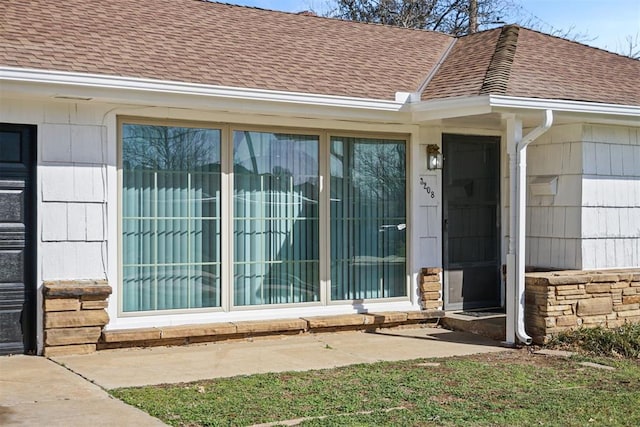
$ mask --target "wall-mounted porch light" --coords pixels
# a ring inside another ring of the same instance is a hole
[[[442,169],[443,163],[442,155],[440,152],[439,146],[434,144],[427,144],[427,168],[430,170]]]

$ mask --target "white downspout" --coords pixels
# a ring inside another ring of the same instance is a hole
[[[506,340],[507,344],[515,344],[515,338],[528,345],[532,343],[532,338],[525,332],[525,265],[526,213],[526,174],[527,146],[550,128],[553,122],[553,111],[547,109],[542,124],[534,129],[524,137],[522,137],[522,122],[513,116],[508,119],[507,126],[508,149],[510,170],[510,206],[509,239],[507,258],[507,321]]]

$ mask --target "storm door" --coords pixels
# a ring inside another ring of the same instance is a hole
[[[35,321],[36,291],[34,271],[35,261],[35,220],[34,183],[35,127],[22,125],[0,124],[0,354],[16,354],[35,352]]]
[[[445,309],[450,310],[496,307],[500,306],[500,249],[499,240],[500,230],[499,177],[500,139],[496,137],[457,135],[443,135],[443,152],[444,156],[443,177],[443,257],[444,269]]]

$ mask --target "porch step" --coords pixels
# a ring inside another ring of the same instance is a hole
[[[105,349],[131,347],[141,347],[167,345],[179,345],[226,340],[241,339],[264,336],[271,336],[306,333],[316,333],[349,330],[364,330],[371,331],[375,329],[434,322],[446,315],[442,310],[427,310],[411,312],[383,312],[329,316],[320,316],[260,321],[246,321],[174,326],[147,328],[108,330],[103,331],[97,349]]]
[[[506,315],[499,313],[489,315],[477,316],[461,314],[460,312],[447,312],[441,320],[441,324],[444,328],[456,331],[467,332],[483,336],[497,340],[504,340],[506,336]]]

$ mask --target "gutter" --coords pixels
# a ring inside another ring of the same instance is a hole
[[[552,109],[545,109],[543,122],[521,139],[521,121],[512,130],[516,132],[513,141],[509,141],[508,149],[510,169],[510,210],[509,233],[509,244],[507,256],[507,289],[515,290],[512,301],[507,300],[507,343],[514,344],[514,335],[522,342],[527,345],[532,344],[532,339],[525,330],[525,260],[526,218],[526,157],[528,145],[542,135],[552,126],[554,117]]]
[[[625,105],[594,102],[517,97],[500,95],[476,95],[470,96],[455,97],[416,102],[410,103],[410,110],[414,122],[425,122],[458,117],[491,113],[510,114],[528,114],[549,109],[564,115],[580,115],[590,122],[605,123],[614,121],[620,121],[629,126],[638,126],[638,118],[640,118],[640,105]]]
[[[583,114],[611,115],[620,116],[636,117],[640,116],[640,105],[627,105],[596,102],[538,98],[530,98],[499,95],[489,95],[489,102],[494,111],[514,112],[516,110],[528,111],[535,110],[545,110],[550,109],[556,112],[561,112]]]
[[[329,107],[357,108],[362,109],[397,112],[402,111],[406,104],[406,100],[389,100],[294,92],[201,84],[140,78],[67,72],[50,70],[28,69],[12,67],[0,66],[0,82],[30,83],[72,87],[83,89],[90,89],[92,94],[97,89],[137,91],[211,97],[229,98],[247,101],[266,101],[292,103]],[[57,92],[50,95],[62,95]]]

